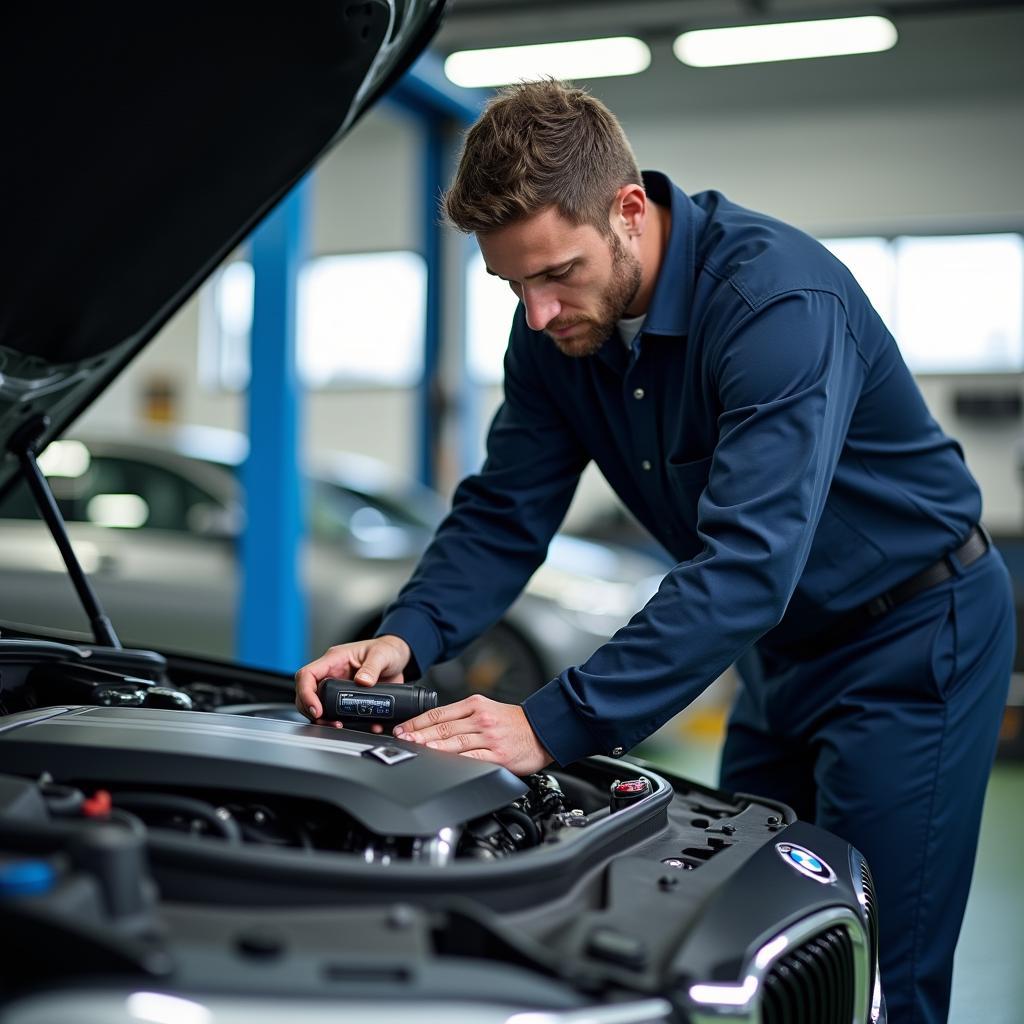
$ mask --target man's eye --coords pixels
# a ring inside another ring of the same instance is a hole
[[[571,265],[564,270],[558,273],[549,273],[548,278],[552,280],[562,280],[568,277],[575,267]]]

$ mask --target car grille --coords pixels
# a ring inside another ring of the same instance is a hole
[[[873,991],[877,994],[877,984],[879,936],[878,905],[872,876],[866,862],[861,858],[860,863],[860,881],[861,885],[860,900],[867,919],[867,927],[869,950],[870,983]]]
[[[762,1009],[762,1024],[850,1024],[855,1008],[855,970],[853,944],[848,929],[842,925],[835,925],[796,947],[775,961],[764,981]]]
[[[863,896],[863,904],[868,920],[868,931],[870,946],[870,962],[874,967],[878,945],[878,909],[873,880],[866,863],[862,860],[860,866],[861,885]]]

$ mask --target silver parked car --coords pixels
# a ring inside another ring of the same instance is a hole
[[[247,438],[234,432],[195,427],[164,430],[133,440],[84,435],[55,442],[39,457],[68,525],[74,548],[120,633],[130,645],[230,658],[234,653],[238,581],[236,540],[244,522],[238,471],[247,453]],[[407,578],[445,510],[440,496],[369,458],[347,454],[321,459],[309,473],[309,540],[302,565],[308,595],[309,653],[316,656],[332,644],[370,635],[383,610]],[[476,691],[514,702],[568,665],[580,662],[643,605],[656,588],[661,574],[655,561],[616,547],[560,535],[527,590],[503,619],[454,661],[433,669],[431,680],[449,700]],[[37,515],[27,489],[17,487],[0,502],[0,619],[60,629],[86,629],[86,622],[55,545]]]

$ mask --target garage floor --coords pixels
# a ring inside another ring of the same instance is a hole
[[[950,1024],[1020,1024],[1024,1019],[1024,812],[1024,762],[998,762],[993,770],[986,799],[976,871],[956,957]],[[720,737],[698,717],[690,720],[681,715],[639,748],[635,753],[704,783],[716,784]]]

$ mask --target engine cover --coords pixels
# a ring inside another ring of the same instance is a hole
[[[376,833],[397,836],[424,836],[501,808],[526,793],[526,785],[506,769],[474,759],[439,752],[384,736],[372,736],[333,728],[238,716],[141,708],[52,707],[8,716],[0,727],[4,733],[2,770],[25,776],[48,771],[58,780],[83,784],[180,785],[317,799],[336,806]]]

